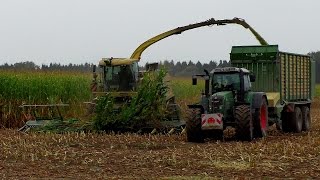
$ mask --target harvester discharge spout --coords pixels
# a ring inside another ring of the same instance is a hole
[[[210,19],[205,21],[193,24],[189,24],[189,25],[176,28],[163,33],[151,38],[143,43],[137,48],[136,49],[131,56],[131,59],[141,59],[141,55],[144,51],[146,49],[153,44],[161,40],[171,36],[183,33],[185,31],[194,29],[205,26],[209,26],[218,25],[216,26],[231,24],[237,24],[242,26],[247,29],[249,29],[254,36],[259,41],[260,45],[268,45],[268,44],[262,36],[256,31],[243,19],[235,17],[236,18],[230,19],[216,20],[213,18]]]

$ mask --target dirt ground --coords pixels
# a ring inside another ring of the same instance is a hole
[[[61,135],[57,134],[24,134],[11,130],[0,129],[0,178],[5,179],[81,179],[203,179],[257,179],[292,178],[297,179],[320,178],[320,99],[317,99],[312,108],[312,131],[299,134],[284,134],[271,129],[268,137],[250,142],[237,142],[233,140],[228,140],[224,142],[207,142],[203,144],[187,143],[184,136],[173,136],[159,135],[141,136],[129,134],[115,135],[74,133]]]

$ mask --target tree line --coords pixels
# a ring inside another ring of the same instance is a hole
[[[181,61],[176,62],[173,60],[166,60],[161,62],[160,61],[160,66],[164,66],[167,69],[169,74],[173,76],[190,76],[196,74],[203,73],[203,70],[206,69],[210,71],[217,67],[225,67],[230,66],[230,62],[225,60],[221,60],[218,62],[212,60],[207,63],[203,63],[199,62],[194,63],[193,61],[186,62],[186,61],[179,62]],[[22,62],[11,64],[7,63],[0,65],[0,70],[11,70],[22,71],[26,70],[45,71],[60,71],[83,72],[91,72],[94,64],[84,63],[86,64],[71,64],[65,65],[58,63],[51,63],[47,65],[44,64],[40,66],[36,65],[33,61],[27,61],[26,62]],[[316,82],[320,84],[320,51],[313,52],[307,53],[315,60],[316,72]],[[140,67],[140,69],[144,69],[146,67]]]
[[[22,62],[11,64],[6,63],[2,65],[0,65],[0,69],[4,70],[27,71],[59,71],[82,72],[91,72],[94,64],[84,63],[86,64],[71,64],[65,65],[57,63],[50,63],[49,65],[45,65],[37,66],[34,62],[30,61],[25,61],[27,62]],[[175,76],[190,76],[197,73],[202,73],[204,69],[211,70],[217,67],[225,67],[230,65],[228,61],[222,60],[218,63],[212,60],[208,63],[203,64],[199,62],[195,63],[191,61],[187,62],[185,61],[174,63],[174,60],[169,61],[165,60],[165,61],[160,62],[160,66],[165,67],[170,75]],[[145,69],[145,66],[141,66],[140,69]]]
[[[48,65],[43,64],[40,66],[31,61],[27,61],[23,62],[20,62],[12,64],[5,63],[5,64],[0,65],[0,70],[6,70],[25,71],[62,71],[81,72],[87,72],[92,71],[93,64],[86,63],[84,64],[71,64],[65,65],[58,63],[51,63]]]

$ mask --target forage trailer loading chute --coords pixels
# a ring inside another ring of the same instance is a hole
[[[276,124],[277,128],[285,132],[291,132],[298,133],[302,131],[309,131],[311,124],[310,109],[315,87],[315,65],[310,56],[291,53],[281,52],[277,45],[267,45],[265,46],[233,46],[230,54],[230,58],[232,67],[222,68],[217,68],[210,72],[206,71],[206,75],[197,75],[205,78],[205,92],[202,96],[199,104],[189,105],[192,111],[186,127],[188,141],[193,142],[203,142],[205,138],[223,139],[223,130],[230,126],[235,128],[236,132],[236,137],[240,140],[245,140],[250,141],[255,138],[263,137],[267,135],[267,130],[269,125]],[[196,84],[196,75],[193,78],[193,84]]]

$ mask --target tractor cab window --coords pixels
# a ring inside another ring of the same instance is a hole
[[[105,67],[105,87],[106,91],[128,91],[133,90],[134,86],[135,78],[135,76],[138,76],[134,73],[133,73],[135,68],[137,68],[138,67],[133,67],[133,65],[122,65],[118,66],[113,66]]]
[[[245,74],[244,77],[244,90],[245,92],[251,90],[251,85],[250,78],[248,74]]]
[[[139,67],[137,62],[136,62],[132,64],[132,71],[134,75],[134,79],[137,80],[138,80],[139,76]]]
[[[217,92],[224,91],[236,90],[239,91],[240,89],[240,80],[239,73],[218,73],[213,75],[212,83],[213,91]]]
[[[120,66],[108,66],[104,68],[104,77],[105,83],[104,83],[106,92],[107,91],[114,91],[118,89],[119,87],[119,78],[118,74],[120,70]]]

